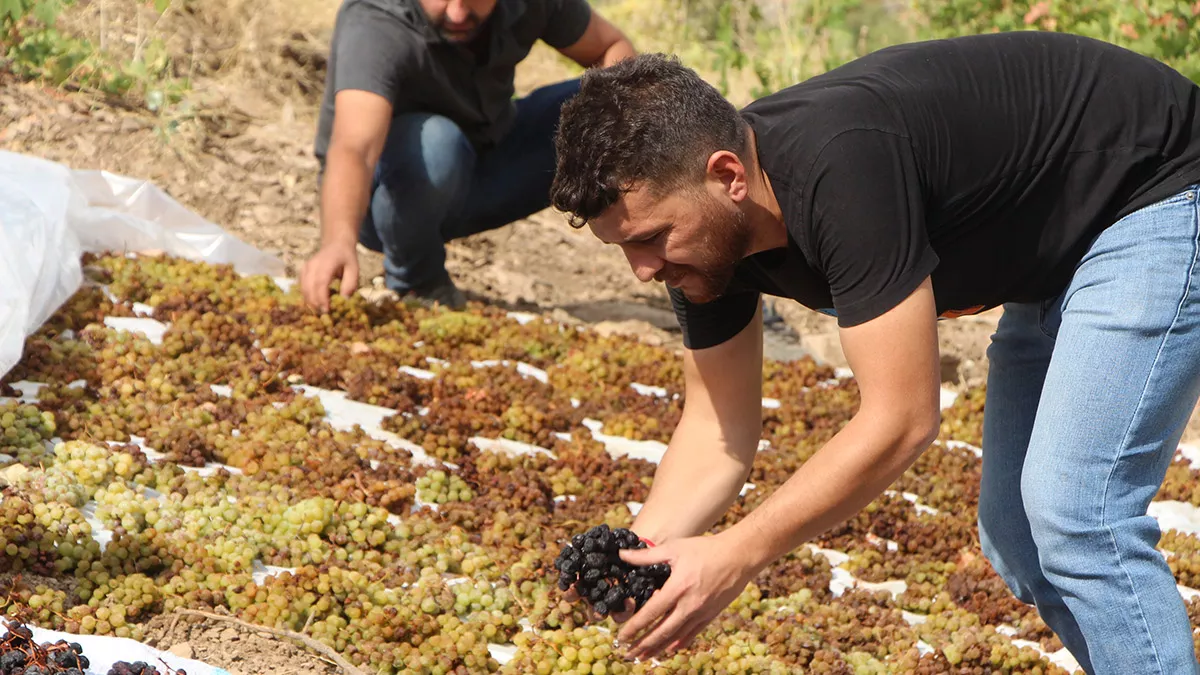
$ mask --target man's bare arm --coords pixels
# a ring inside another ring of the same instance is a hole
[[[860,408],[852,420],[757,509],[726,532],[732,545],[745,552],[747,567],[759,569],[857,513],[899,477],[936,436],[940,418],[939,398],[940,384],[935,306],[931,282],[927,278],[920,287],[898,306],[874,320],[840,331],[844,351],[858,383],[861,395]]]
[[[636,54],[635,50],[631,42],[623,32],[593,9],[587,28],[583,35],[573,44],[558,51],[585,68],[596,66],[607,67]]]
[[[749,474],[757,449],[762,427],[762,317],[760,308],[751,323],[735,336],[721,345],[697,351],[685,350],[684,361],[686,399],[681,419],[657,470],[649,496],[631,529],[657,543],[676,538],[699,535],[712,527],[735,500]]]
[[[341,278],[341,293],[349,296],[357,285],[358,273],[356,247],[360,225],[368,208],[374,168],[382,152],[390,126],[392,105],[386,98],[370,92],[355,90],[344,90],[336,93],[334,125],[326,158],[321,194],[321,248],[305,265],[301,275],[301,288],[305,298],[310,304],[324,309],[328,308],[330,282],[335,278]]]

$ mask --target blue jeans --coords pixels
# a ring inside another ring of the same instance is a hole
[[[1193,649],[1192,630],[1172,574],[1156,546],[1161,532],[1146,508],[1158,490],[1200,391],[1200,307],[1197,192],[1196,187],[1140,210],[1115,223],[1094,240],[1061,296],[1037,304],[1007,304],[990,347],[979,524],[981,544],[993,566],[1020,600],[1032,603],[1088,673],[1175,675],[1200,672]]]
[[[447,117],[423,112],[397,115],[391,122],[388,138],[375,171],[370,206],[360,230],[360,240],[366,247],[385,254],[386,286],[398,292],[425,289],[448,282],[445,247],[447,241],[499,227],[528,216],[549,206],[549,192],[555,170],[554,136],[562,104],[578,91],[578,79],[541,88],[516,102],[517,112],[513,128],[495,147],[478,154],[461,129]]]

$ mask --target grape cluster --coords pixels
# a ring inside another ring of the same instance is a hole
[[[83,675],[90,664],[79,644],[62,641],[40,644],[34,640],[32,632],[21,623],[5,621],[6,635],[0,639],[0,675]]]
[[[558,586],[562,591],[573,587],[580,596],[588,601],[596,613],[603,616],[624,610],[627,598],[633,600],[635,607],[640,608],[666,581],[670,574],[670,566],[664,562],[641,567],[624,562],[619,556],[619,551],[625,549],[644,549],[647,545],[632,531],[624,528],[612,529],[606,524],[601,524],[573,537],[570,544],[565,546],[555,561],[555,567],[558,571]]]
[[[473,492],[463,479],[457,475],[439,469],[431,471],[417,479],[415,484],[417,496],[426,503],[433,504],[444,504],[448,502],[466,502],[471,500],[474,496]]]
[[[35,466],[45,453],[44,442],[50,439],[56,431],[54,416],[49,412],[43,412],[33,405],[7,403],[0,405],[0,453],[16,457],[18,461],[28,466]]]
[[[986,395],[986,386],[979,386],[968,390],[955,399],[954,403],[944,413],[939,436],[944,440],[958,440],[977,446],[982,446],[982,434],[984,411]]]

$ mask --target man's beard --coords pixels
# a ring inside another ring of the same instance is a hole
[[[485,21],[472,12],[468,17],[467,22],[471,25],[465,32],[456,32],[448,30],[446,26],[446,20],[444,16],[436,23],[435,27],[440,36],[447,41],[460,44],[469,43],[479,36],[483,29]]]
[[[723,295],[732,280],[738,264],[749,252],[751,241],[751,233],[745,213],[740,209],[735,209],[732,213],[705,198],[704,217],[704,239],[701,246],[700,260],[697,264],[681,266],[668,264],[660,274],[663,280],[675,284],[690,281],[690,288],[679,287],[690,302],[701,304],[713,301]]]

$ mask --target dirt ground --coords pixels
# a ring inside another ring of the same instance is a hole
[[[342,672],[337,666],[310,652],[285,640],[263,632],[224,622],[194,617],[182,617],[175,615],[160,615],[151,620],[147,627],[145,643],[157,649],[171,652],[184,658],[191,658],[228,671],[233,675],[336,675]]]

